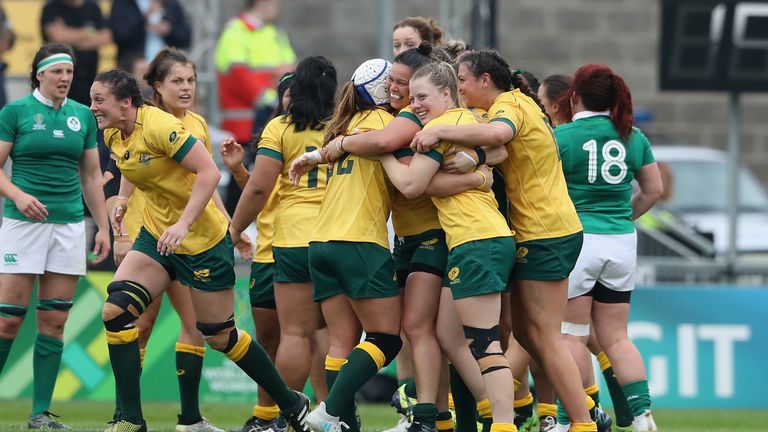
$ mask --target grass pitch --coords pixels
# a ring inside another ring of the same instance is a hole
[[[661,432],[697,432],[768,431],[768,410],[677,410],[659,409],[654,411],[654,416]],[[103,431],[112,413],[113,405],[108,402],[53,402],[52,411],[62,416],[61,420],[72,427],[74,431]],[[239,427],[250,416],[251,406],[239,404],[204,404],[200,407],[204,415],[214,424],[227,430]],[[31,401],[27,400],[16,401],[0,400],[0,431],[18,431],[27,430],[26,422],[31,406]],[[178,403],[161,403],[151,402],[143,405],[145,415],[150,431],[174,431],[178,409]],[[359,406],[365,432],[381,431],[392,427],[397,420],[397,416],[392,408],[384,404],[363,404]]]

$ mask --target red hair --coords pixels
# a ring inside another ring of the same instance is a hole
[[[631,94],[623,79],[615,73],[606,65],[590,64],[580,67],[575,73],[570,93],[577,95],[586,109],[592,111],[609,111],[612,122],[623,139],[627,139],[632,131],[633,119],[633,111]]]

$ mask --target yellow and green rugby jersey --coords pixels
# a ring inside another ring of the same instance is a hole
[[[477,240],[513,236],[504,218],[498,211],[498,205],[492,192],[485,192],[479,189],[472,189],[465,192],[446,197],[433,197],[432,200],[437,208],[440,223],[446,234],[446,240],[449,250],[464,243]],[[427,123],[425,129],[439,125],[461,125],[478,123],[477,119],[468,109],[456,108],[447,111],[443,114]],[[444,154],[453,143],[449,141],[441,141],[440,145],[435,149],[425,154],[439,163],[442,163]]]
[[[259,214],[256,221],[257,227],[256,245],[253,258],[253,262],[264,263],[274,263],[274,259],[272,251],[272,247],[274,235],[274,225],[277,212],[277,208],[279,203],[279,184],[276,184],[269,196],[262,210]]]
[[[380,162],[345,152],[336,162],[328,184],[326,196],[322,204],[316,229],[312,236],[312,242],[341,241],[375,243],[385,248],[390,249],[386,224],[390,211],[390,201],[387,181]],[[394,118],[381,108],[357,113],[350,122],[348,130],[350,134],[382,129]]]
[[[273,246],[282,247],[306,247],[316,224],[317,216],[325,193],[327,178],[327,170],[317,167],[301,178],[300,186],[294,186],[287,175],[292,161],[306,152],[316,150],[322,146],[325,130],[313,130],[307,129],[297,132],[289,116],[279,116],[269,121],[262,134],[257,154],[274,158],[282,163],[282,170],[278,180],[279,188],[279,201],[277,214],[274,224],[275,229]]]
[[[142,219],[142,224],[155,238],[159,238],[166,229],[178,221],[189,200],[196,175],[181,167],[180,163],[197,140],[184,126],[180,120],[158,108],[149,106],[138,107],[135,129],[127,139],[123,140],[118,129],[105,129],[105,143],[116,156],[117,165],[124,177],[144,193],[145,203]],[[227,231],[227,221],[211,199],[197,220],[192,224],[187,235],[175,253],[179,254],[194,255],[206,251],[222,240]]]
[[[438,219],[437,210],[430,197],[423,195],[413,199],[409,199],[402,195],[399,191],[395,190],[392,196],[392,217],[393,227],[396,235],[404,237],[416,235],[420,234],[429,230],[440,229],[440,223]],[[398,112],[397,116],[411,120],[421,128],[424,128],[421,122],[408,105]],[[398,150],[392,154],[399,159],[407,157],[412,157],[414,153],[408,146]]]
[[[499,94],[489,110],[489,122],[501,121],[511,126],[515,131],[515,138],[506,144],[509,156],[499,167],[505,176],[507,196],[510,204],[509,217],[518,243],[531,240],[560,237],[576,233],[582,230],[581,224],[568,192],[557,146],[552,130],[539,106],[533,100],[517,89]]]
[[[129,199],[128,210],[124,218],[124,225],[128,234],[132,241],[136,239],[143,221],[142,216],[145,204],[145,198],[143,192],[136,188]],[[185,115],[181,120],[185,128],[196,138],[204,144],[209,153],[212,153],[209,130],[207,123],[203,117],[193,112],[187,111]]]

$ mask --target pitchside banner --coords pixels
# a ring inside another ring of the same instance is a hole
[[[693,287],[641,289],[634,293],[630,332],[645,358],[655,407],[768,408],[768,399],[762,397],[760,383],[768,383],[768,370],[762,364],[768,353],[768,321],[764,312],[768,301],[768,290],[745,290],[733,288],[708,289]],[[66,329],[62,365],[54,395],[57,400],[114,400],[114,388],[101,318],[101,309],[112,274],[93,272],[81,280]],[[144,400],[178,400],[174,347],[179,328],[179,322],[168,302],[164,302],[147,350],[142,378],[142,392]],[[255,402],[255,384],[219,352],[207,349],[200,397],[202,402]],[[0,399],[30,398],[32,390],[32,361],[35,332],[33,305],[0,378]],[[247,299],[247,279],[238,279],[236,314],[239,327],[253,331]]]

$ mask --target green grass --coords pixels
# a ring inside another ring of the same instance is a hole
[[[654,417],[662,432],[701,432],[764,431],[768,430],[768,410],[659,410],[654,410]],[[112,412],[112,404],[107,402],[54,402],[52,409],[55,413],[62,415],[62,421],[72,426],[74,431],[103,431]],[[250,416],[250,406],[239,404],[204,404],[201,411],[214,424],[227,430],[240,426],[245,419]],[[31,405],[30,400],[14,401],[2,400],[0,404],[0,431],[17,431],[26,430],[26,421]],[[174,403],[153,403],[144,403],[144,413],[151,431],[174,431],[175,422],[178,405]],[[361,404],[360,411],[365,431],[380,431],[391,427],[397,421],[397,416],[391,408],[383,404]]]

